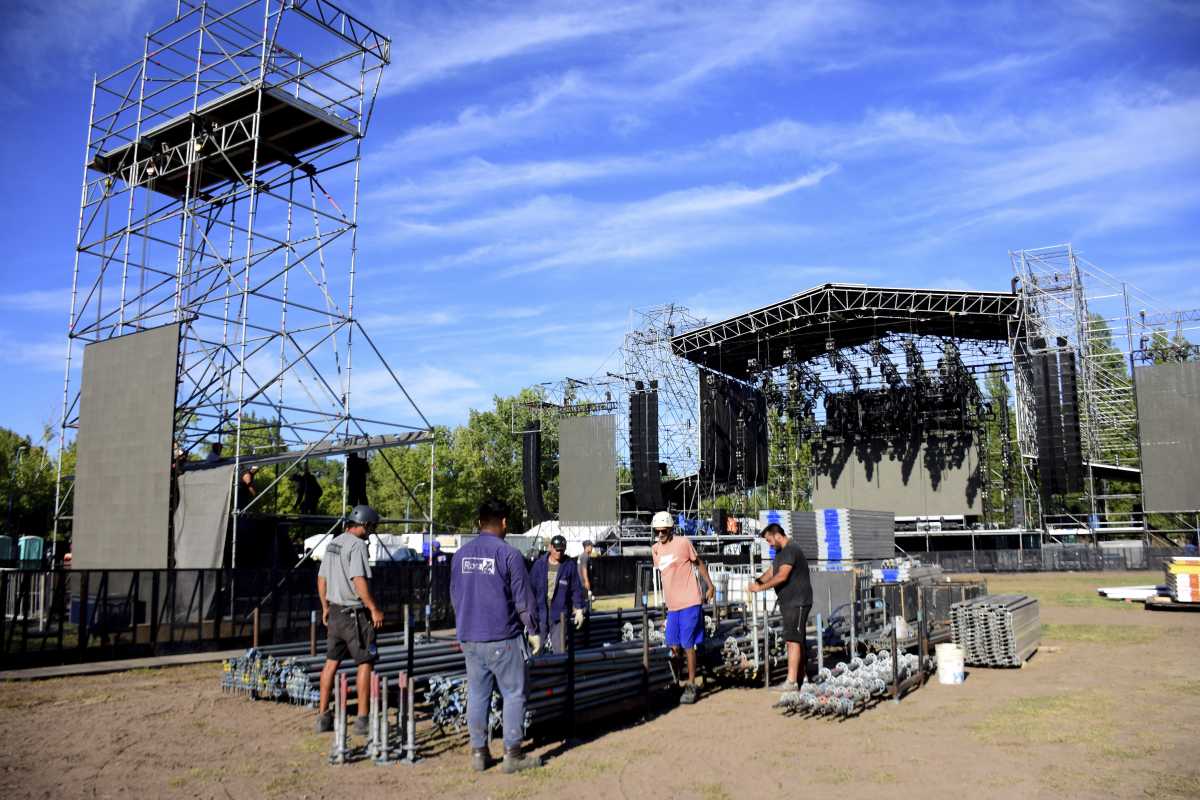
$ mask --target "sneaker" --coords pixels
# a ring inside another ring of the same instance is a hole
[[[797,682],[785,680],[785,681],[772,687],[771,690],[782,693],[794,692],[799,691],[799,685]]]
[[[316,731],[318,734],[332,732],[334,725],[332,712],[326,712],[326,713],[318,715],[316,722]]]
[[[370,734],[369,721],[368,717],[362,716],[357,716],[353,725],[353,734],[361,736],[366,736]]]
[[[692,684],[688,684],[684,689],[680,697],[680,704],[693,704],[698,701],[699,692],[697,688]]]
[[[505,751],[503,763],[503,772],[507,774],[511,774],[530,769],[538,768],[542,767],[542,761],[540,757],[531,755],[527,756],[524,754],[522,749],[518,747],[514,749]]]

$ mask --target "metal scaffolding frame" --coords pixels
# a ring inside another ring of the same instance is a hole
[[[84,345],[162,325],[180,325],[175,422],[175,445],[187,455],[200,455],[204,443],[232,440],[235,469],[266,454],[253,452],[248,433],[265,428],[279,433],[274,448],[292,454],[275,484],[306,457],[362,450],[364,440],[391,446],[431,442],[431,426],[354,315],[361,157],[383,71],[390,61],[390,39],[326,0],[178,0],[173,18],[146,35],[140,59],[93,83],[75,252],[62,408],[56,521],[69,518],[70,476],[62,475],[61,454],[79,421],[79,391],[73,372]],[[368,386],[369,408],[387,406],[390,420],[352,413],[351,371]],[[233,499],[235,553],[237,521],[265,492],[241,509]]]
[[[622,345],[623,371],[627,382],[626,395],[639,380],[645,386],[656,385],[658,393],[659,460],[667,465],[668,477],[685,479],[698,474],[700,457],[699,436],[699,370],[695,364],[676,356],[672,349],[672,338],[706,324],[681,305],[669,304],[632,312],[629,326]],[[700,496],[694,491],[685,491],[685,507],[678,510],[693,514],[699,510]],[[621,414],[627,454],[628,450],[628,403],[624,402]],[[684,486],[699,486],[698,481]]]
[[[1088,509],[1087,520],[1058,509],[1042,508],[1036,485],[1037,439],[1034,421],[1034,398],[1030,377],[1020,366],[1014,371],[1019,451],[1030,519],[1041,519],[1046,532],[1092,536],[1149,533],[1143,514],[1131,512],[1109,512],[1108,501],[1122,500],[1141,503],[1141,490],[1119,493],[1107,491],[1103,479],[1124,474],[1141,482],[1137,408],[1131,364],[1172,326],[1174,335],[1183,338],[1186,330],[1195,330],[1200,311],[1169,311],[1160,302],[1082,258],[1070,244],[1010,252],[1010,261],[1025,307],[1023,325],[1013,330],[1012,346],[1031,352],[1039,349],[1073,353],[1078,377],[1079,421],[1085,473],[1083,500]]]

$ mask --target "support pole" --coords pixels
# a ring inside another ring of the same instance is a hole
[[[309,656],[317,656],[317,613],[315,610],[310,612]]]
[[[256,606],[252,611],[252,646],[256,649],[260,646],[260,609]]]
[[[817,612],[816,619],[816,636],[817,652],[818,672],[823,668],[823,636],[824,632],[822,615]]]

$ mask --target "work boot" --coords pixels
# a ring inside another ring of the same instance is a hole
[[[785,681],[772,687],[771,690],[783,693],[794,692],[799,691],[799,684],[793,681],[785,680]]]
[[[679,702],[682,704],[693,704],[697,702],[699,695],[699,691],[695,685],[689,683],[683,690]]]
[[[326,712],[326,713],[318,715],[316,722],[316,731],[318,734],[332,732],[334,725],[332,712]]]
[[[503,771],[507,774],[511,774],[530,769],[542,767],[542,761],[540,757],[532,755],[526,756],[520,746],[512,749],[506,749],[503,762]]]
[[[473,748],[471,763],[474,771],[481,772],[493,766],[493,760],[489,748],[485,747],[481,748]]]
[[[353,734],[361,736],[365,736],[369,735],[369,718],[365,716],[357,716],[353,725]]]

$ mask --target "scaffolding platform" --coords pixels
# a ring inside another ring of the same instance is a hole
[[[300,168],[302,154],[333,142],[358,135],[355,126],[279,89],[264,88],[258,83],[241,87],[145,132],[139,140],[95,156],[89,167],[105,174],[119,175],[131,185],[145,184],[156,192],[178,199],[184,198],[189,190],[189,164],[200,165],[193,173],[192,193],[199,195],[226,181],[243,181],[255,171],[255,151],[258,144],[258,172],[278,162]],[[254,134],[254,115],[259,114],[257,140]]]

